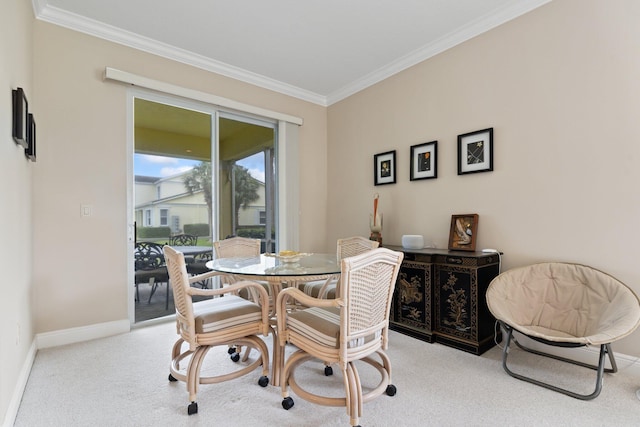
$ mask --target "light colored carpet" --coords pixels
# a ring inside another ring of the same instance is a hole
[[[229,382],[200,386],[198,397],[199,413],[190,417],[186,413],[188,397],[184,383],[169,383],[167,379],[170,350],[176,337],[174,323],[170,322],[134,330],[130,333],[92,341],[38,351],[16,420],[15,426],[230,426],[348,426],[349,421],[344,408],[317,406],[294,396],[295,406],[287,412],[282,408],[280,389],[270,385],[264,389],[257,385],[260,371]],[[496,347],[478,357],[438,344],[429,344],[392,331],[389,353],[393,366],[393,381],[399,390],[395,397],[384,396],[365,404],[361,425],[369,426],[640,426],[640,403],[634,394],[640,386],[640,367],[635,360],[618,360],[619,373],[605,375],[603,391],[597,399],[585,402],[511,378],[501,368],[501,349]],[[547,359],[533,362],[530,355],[514,349],[512,355],[515,370],[524,360],[527,371],[547,371],[546,377],[585,392],[592,390],[595,383],[595,372]],[[320,384],[319,389],[335,389],[337,394],[342,384],[340,375],[324,377],[322,363],[309,363],[296,377],[300,383],[311,381]],[[209,370],[231,365],[224,347],[209,352]],[[368,373],[361,372],[364,384],[370,383]]]

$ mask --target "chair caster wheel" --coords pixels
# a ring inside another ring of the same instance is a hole
[[[269,383],[269,379],[267,376],[263,376],[259,378],[258,384],[262,387],[266,387]]]
[[[168,379],[170,382],[174,382],[179,381],[171,374],[169,374],[168,377]]]
[[[288,410],[294,406],[294,402],[292,398],[290,397],[286,397],[288,398],[283,399],[282,403],[282,407],[286,410]]]
[[[393,385],[388,385],[386,389],[386,394],[389,396],[394,396],[397,392],[397,388]]]
[[[240,359],[240,355],[239,353],[235,353],[231,355],[231,360],[234,362],[238,362]]]
[[[188,407],[188,415],[192,415],[197,413],[198,411],[198,406],[197,402],[191,402]]]
[[[324,372],[325,376],[329,376],[333,375],[333,370],[331,366],[325,366]]]
[[[234,355],[232,354],[236,353],[236,348],[234,347],[229,347],[228,350],[228,354],[230,355]]]

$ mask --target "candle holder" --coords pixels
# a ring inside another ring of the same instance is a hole
[[[371,234],[369,239],[378,242],[381,247],[382,245],[382,237],[381,233],[383,224],[383,216],[381,212],[377,212],[374,218],[374,214],[370,214],[370,226]]]

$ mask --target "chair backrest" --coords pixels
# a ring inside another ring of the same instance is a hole
[[[404,257],[404,253],[394,251],[384,248],[377,248],[361,254],[343,259],[341,263],[341,277],[340,298],[347,303],[341,312],[341,347],[345,348],[350,346],[354,342],[366,341],[369,336],[382,336],[382,348],[386,348],[391,301],[401,263]]]
[[[171,237],[170,244],[172,246],[196,246],[197,244],[198,237],[194,235],[184,234],[180,234]]]
[[[379,242],[367,239],[367,238],[359,236],[351,237],[337,240],[337,259],[341,260],[348,257],[354,256],[379,247]]]
[[[186,265],[183,254],[170,246],[165,245],[163,249],[170,280],[172,284],[176,314],[176,318],[183,337],[190,337],[193,342],[189,342],[191,347],[195,348],[195,335],[196,337],[192,300],[191,296],[188,292],[189,285],[189,276],[186,269]]]
[[[165,261],[163,251],[163,246],[153,242],[137,242],[135,247],[134,256],[134,266],[136,271],[141,270],[152,270],[164,266]]]
[[[260,239],[254,239],[239,237],[233,237],[217,241],[213,243],[215,254],[217,258],[256,257],[260,255]]]

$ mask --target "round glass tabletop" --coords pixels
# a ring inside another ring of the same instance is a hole
[[[311,253],[300,257],[297,261],[293,262],[278,257],[262,254],[258,257],[244,258],[225,258],[217,259],[207,262],[206,266],[212,270],[220,272],[240,275],[261,276],[267,277],[272,276],[310,276],[340,274],[341,267],[335,254],[321,254]]]

